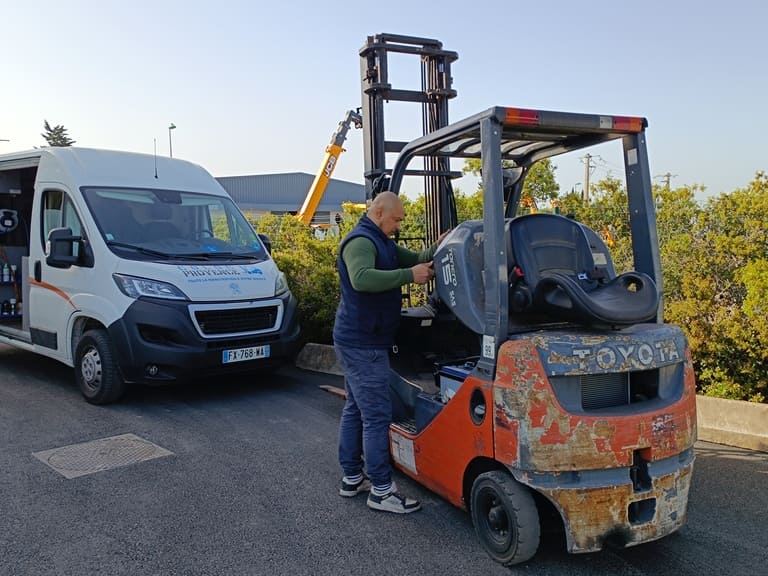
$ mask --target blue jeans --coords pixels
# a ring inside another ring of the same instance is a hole
[[[345,375],[346,401],[341,418],[339,437],[339,460],[345,476],[355,476],[363,471],[363,453],[367,475],[374,486],[383,486],[390,483],[392,473],[389,454],[389,428],[392,418],[392,407],[388,381],[390,368],[388,353],[387,349],[363,349],[347,347],[336,344],[334,348]]]

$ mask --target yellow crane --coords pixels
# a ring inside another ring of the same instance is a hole
[[[357,128],[362,128],[362,117],[359,111],[349,110],[344,119],[340,122],[336,131],[333,135],[320,168],[314,179],[301,208],[297,214],[297,218],[306,225],[310,225],[337,163],[340,155],[344,150],[343,145],[352,124]]]

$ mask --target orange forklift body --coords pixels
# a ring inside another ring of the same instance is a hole
[[[517,481],[546,497],[562,515],[569,553],[598,551],[608,542],[629,546],[660,538],[679,528],[685,521],[692,468],[696,426],[694,377],[690,355],[676,327],[654,325],[653,334],[669,330],[674,337],[661,340],[669,343],[670,359],[682,367],[684,384],[670,402],[661,402],[657,409],[627,413],[573,414],[561,405],[545,366],[559,364],[545,357],[559,352],[546,347],[552,334],[543,332],[539,337],[506,341],[499,349],[496,379],[490,383],[469,375],[447,404],[419,434],[393,423],[391,430],[391,449],[397,468],[454,504],[466,509],[472,478],[479,468],[497,463],[505,465]],[[611,349],[601,346],[611,337],[609,336],[570,337],[572,349],[579,349],[586,341],[592,350]],[[479,403],[489,408],[480,423],[472,408]],[[647,470],[639,471],[638,462],[646,462]],[[581,367],[571,365],[570,373],[578,373]],[[625,342],[625,351],[637,343]]]

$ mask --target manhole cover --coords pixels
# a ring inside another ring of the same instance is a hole
[[[133,434],[125,434],[116,436],[39,452],[33,453],[35,457],[69,479],[157,458],[172,455],[171,452]]]

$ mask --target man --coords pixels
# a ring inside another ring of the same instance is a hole
[[[392,415],[388,378],[390,369],[388,352],[392,348],[400,319],[401,297],[400,287],[410,283],[425,284],[433,278],[432,258],[435,246],[418,254],[398,245],[389,237],[399,230],[404,216],[403,204],[397,195],[391,192],[382,192],[374,199],[369,210],[341,244],[338,259],[341,295],[333,332],[335,349],[345,375],[346,400],[341,419],[339,438],[339,458],[344,474],[340,491],[341,496],[350,497],[370,491],[367,504],[371,509],[404,514],[420,509],[420,502],[397,493],[393,480],[389,457],[389,427]],[[365,458],[367,477],[363,473],[363,454]]]

